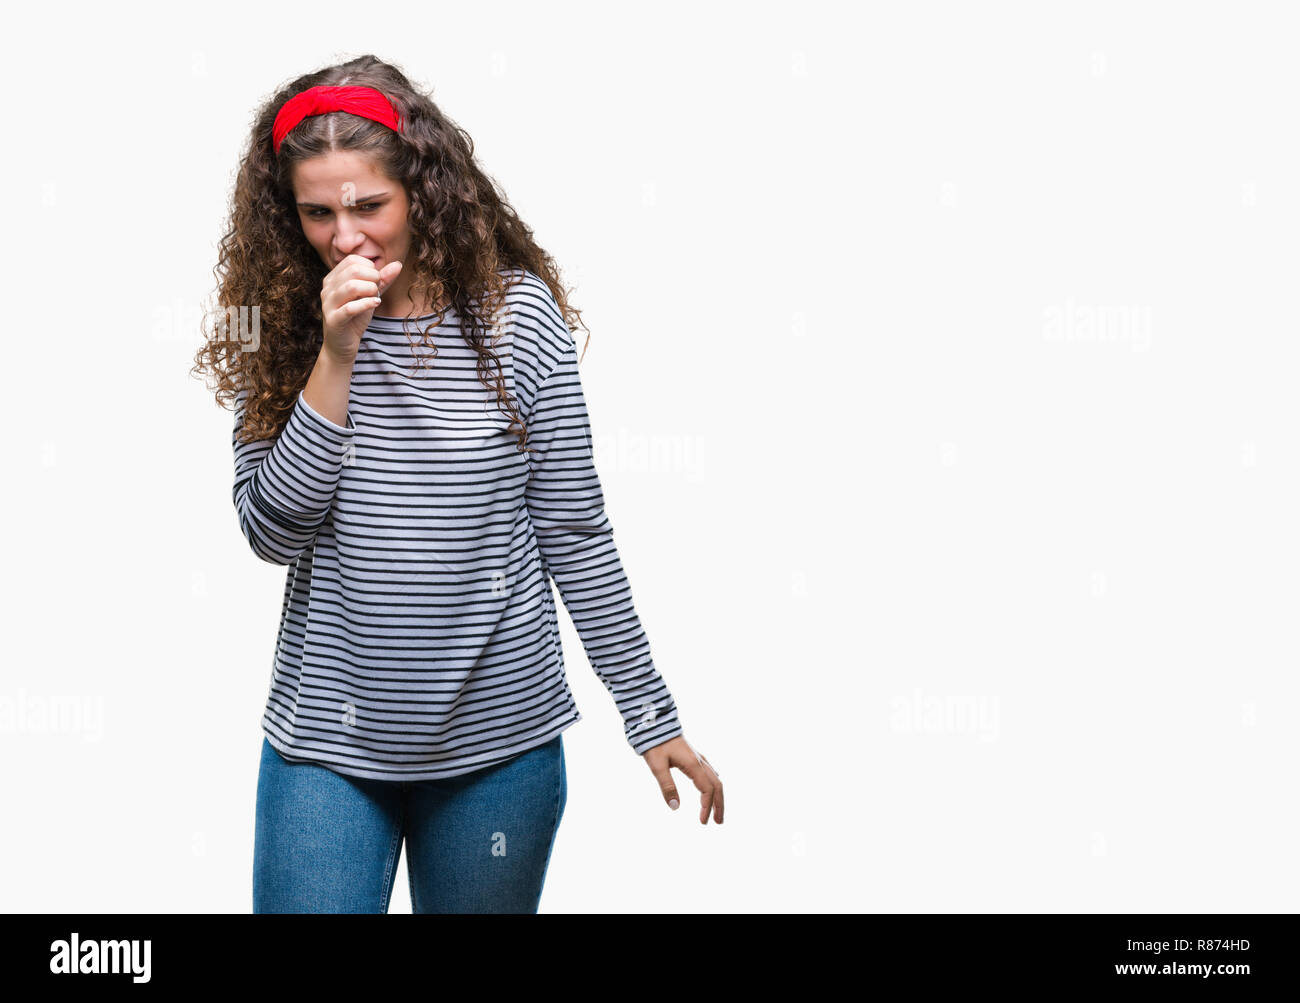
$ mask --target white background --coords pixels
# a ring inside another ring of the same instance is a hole
[[[8,89],[3,224],[8,441],[0,742],[0,910],[250,912],[255,788],[263,711],[285,574],[251,554],[232,509],[231,416],[190,373],[238,156],[258,103],[295,75],[369,51],[399,65],[474,139],[476,156],[555,259],[592,334],[581,369],[608,512],[657,665],[675,696],[688,739],[722,774],[726,823],[699,825],[697,796],[679,773],[683,809],[670,813],[564,617],[567,670],[584,721],[564,734],[570,792],[541,903],[542,912],[1293,911],[1298,888],[1296,787],[1300,460],[1295,382],[1300,250],[1295,29],[1286,4],[807,3],[457,4],[101,6],[44,3],[12,12],[2,44]],[[410,911],[404,856],[390,911]]]

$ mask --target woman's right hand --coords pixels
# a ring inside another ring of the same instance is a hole
[[[370,260],[360,255],[350,254],[325,276],[322,284],[323,350],[337,361],[350,363],[355,360],[361,338],[384,291],[391,285],[401,268],[401,261],[390,262],[382,270],[376,269]]]

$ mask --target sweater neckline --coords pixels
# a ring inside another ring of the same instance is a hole
[[[437,317],[437,312],[415,317],[389,317],[372,315],[370,324],[375,325],[400,326],[404,321],[416,324],[430,321]],[[454,307],[448,306],[443,313],[444,320],[455,313]]]

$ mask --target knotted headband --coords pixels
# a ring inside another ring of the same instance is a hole
[[[300,92],[285,102],[276,116],[273,127],[273,147],[277,154],[284,138],[303,118],[338,111],[345,111],[380,123],[400,133],[402,129],[401,119],[389,100],[381,91],[365,86],[337,86],[319,85]]]

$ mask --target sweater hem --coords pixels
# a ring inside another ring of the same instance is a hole
[[[264,715],[262,722],[263,734],[271,745],[283,758],[292,763],[316,765],[351,778],[387,781],[415,781],[448,779],[497,765],[549,742],[583,718],[575,708],[571,715],[507,747],[464,759],[449,761],[438,767],[409,763],[410,769],[385,768],[357,763],[344,756],[333,755],[326,751],[293,749],[271,730]]]

